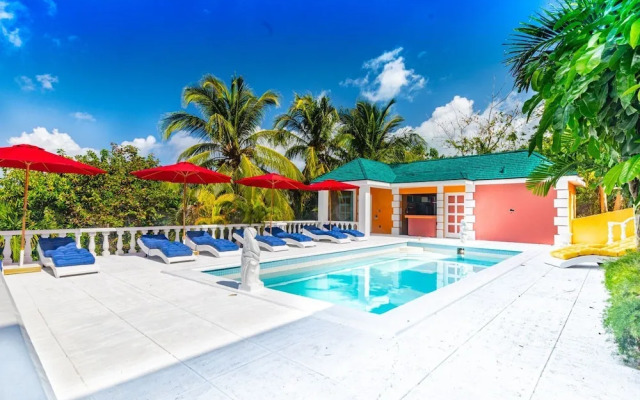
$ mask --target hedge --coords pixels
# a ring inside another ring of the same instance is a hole
[[[609,307],[606,311],[604,324],[612,331],[620,352],[626,361],[640,368],[640,252],[632,252],[616,260],[605,263],[605,285],[611,295]]]

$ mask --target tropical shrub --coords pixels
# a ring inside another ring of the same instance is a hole
[[[611,295],[610,304],[605,317],[605,324],[613,333],[620,352],[628,362],[640,367],[640,252],[633,252],[605,264],[605,285]]]

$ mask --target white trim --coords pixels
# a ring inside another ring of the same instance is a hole
[[[257,244],[258,243],[259,247],[267,251],[272,252],[284,251],[289,250],[289,248],[286,244],[286,242],[285,241],[285,245],[280,245],[272,246],[266,243],[256,239]],[[239,243],[243,246],[244,246],[244,240],[243,236],[241,236],[236,232],[234,232],[232,236]]]
[[[210,245],[199,245],[192,241],[190,237],[187,234],[185,244],[193,250],[195,250],[200,253],[207,252],[211,254],[216,257],[222,257],[241,256],[241,249],[226,251],[220,251],[214,247]]]

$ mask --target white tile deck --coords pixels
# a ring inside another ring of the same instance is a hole
[[[394,334],[382,334],[371,325],[341,322],[339,307],[309,309],[277,296],[277,302],[174,276],[184,270],[207,267],[221,263],[203,255],[196,263],[169,266],[137,256],[111,256],[102,260],[103,273],[58,279],[45,272],[5,277],[54,390],[61,400],[88,396],[98,399],[197,399],[339,398],[425,399],[483,398],[500,399],[640,399],[640,371],[624,366],[615,355],[615,347],[600,323],[606,302],[602,271],[597,268],[556,269],[543,263],[540,255],[502,270],[500,275],[443,308],[435,308]],[[372,237],[371,242],[345,245],[321,244],[315,252],[383,244],[398,240],[390,237]],[[291,250],[287,256],[309,254],[303,250]],[[284,256],[263,253],[265,260]]]

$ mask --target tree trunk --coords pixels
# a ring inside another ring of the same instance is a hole
[[[598,186],[598,191],[600,206],[600,213],[603,213],[608,212],[607,197],[607,196],[603,187],[604,186]]]
[[[621,192],[621,189],[618,189],[616,193],[616,197],[615,199],[613,211],[617,211],[622,209],[622,204],[623,200]]]

